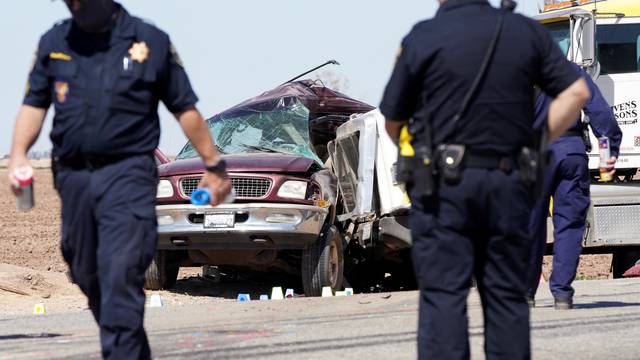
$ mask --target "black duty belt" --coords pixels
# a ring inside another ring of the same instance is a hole
[[[93,155],[89,156],[85,156],[67,159],[58,158],[54,158],[53,163],[57,170],[96,170],[123,160],[135,155],[116,155],[96,156]]]
[[[497,169],[501,170],[505,172],[509,172],[519,167],[515,156],[494,155],[486,154],[473,154],[469,153],[465,155],[465,164],[467,168],[477,168],[493,170]]]
[[[560,136],[563,137],[582,137],[583,135],[583,131],[580,129],[570,129],[565,132],[565,133]]]

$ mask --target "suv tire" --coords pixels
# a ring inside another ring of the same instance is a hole
[[[322,287],[329,286],[334,291],[340,290],[343,284],[344,260],[343,251],[344,247],[343,242],[343,238],[336,227],[329,224],[325,224],[317,240],[303,251],[301,266],[303,288],[306,296],[320,296],[322,292]]]
[[[162,250],[157,250],[153,259],[145,274],[145,279],[144,288],[148,290],[159,290],[172,288],[176,283],[179,270],[179,266],[172,263],[168,260],[168,251]]]

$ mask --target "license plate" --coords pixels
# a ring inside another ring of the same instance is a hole
[[[204,215],[204,228],[230,228],[234,227],[235,221],[235,213],[209,213]]]

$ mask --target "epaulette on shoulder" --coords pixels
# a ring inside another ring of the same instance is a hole
[[[57,20],[59,21],[55,22],[53,26],[54,28],[60,26],[68,24],[71,20],[71,18],[64,18],[66,19]]]

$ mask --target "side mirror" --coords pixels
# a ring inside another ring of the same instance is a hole
[[[594,14],[586,12],[582,13],[571,14],[571,42],[569,59],[587,69],[588,73],[594,73],[599,72],[596,56],[596,23]]]
[[[595,80],[598,79],[599,76],[601,72],[601,67],[600,63],[596,61],[594,66],[589,67],[586,69],[587,73],[591,76],[591,78]]]

